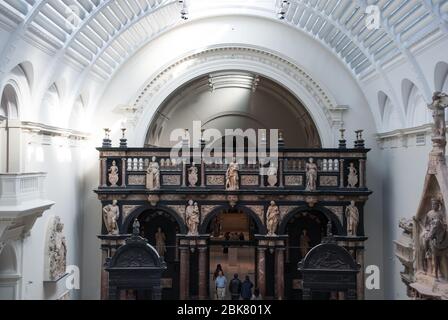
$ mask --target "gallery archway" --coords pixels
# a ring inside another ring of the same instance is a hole
[[[282,233],[288,236],[285,261],[285,294],[288,299],[302,299],[302,276],[297,268],[298,263],[304,258],[311,248],[321,243],[327,232],[327,225],[329,221],[328,217],[320,210],[310,208],[305,210],[297,210],[288,215],[280,229]],[[338,233],[337,227],[333,226],[332,233]],[[327,297],[314,297],[317,298],[329,298]]]
[[[265,231],[261,227],[261,223],[254,213],[249,213],[241,208],[222,208],[209,215],[206,223],[203,227],[208,235],[210,233],[209,248],[209,270],[208,274],[209,284],[209,299],[216,299],[215,280],[219,264],[222,268],[223,272],[229,282],[232,278],[236,273],[242,281],[247,275],[255,286],[256,280],[256,242],[255,235]],[[227,298],[230,298],[230,294],[227,290]]]
[[[157,251],[159,255],[163,257],[167,267],[163,272],[161,281],[162,297],[163,300],[175,300],[179,298],[179,264],[178,247],[176,235],[183,231],[182,227],[171,213],[161,209],[146,209],[136,216],[140,224],[140,236],[146,239]],[[132,223],[128,227],[128,233],[132,233]]]

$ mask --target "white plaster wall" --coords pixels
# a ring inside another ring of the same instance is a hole
[[[385,298],[390,299],[407,299],[406,290],[405,285],[401,282],[400,273],[404,268],[394,254],[394,246],[393,241],[400,238],[402,230],[398,228],[398,220],[403,217],[410,218],[415,215],[420,199],[427,167],[428,156],[431,148],[430,137],[428,134],[426,140],[426,145],[422,146],[415,146],[415,136],[409,138],[409,143],[408,147],[387,147],[382,151],[383,157],[382,165],[383,187],[383,195],[384,203],[383,207],[384,221],[384,268]]]

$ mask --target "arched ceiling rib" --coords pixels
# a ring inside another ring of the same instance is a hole
[[[156,35],[182,22],[180,15],[180,7],[177,0],[5,0],[0,2],[1,20],[16,30],[11,37],[10,43],[21,37],[27,37],[38,42],[49,50],[76,63],[83,69],[87,69],[106,80],[139,48]],[[309,34],[335,52],[353,72],[356,77],[372,70],[378,70],[382,64],[399,55],[404,55],[412,64],[413,60],[408,49],[424,37],[438,30],[448,32],[448,0],[292,0],[285,16],[285,22]],[[240,14],[258,14],[276,18],[275,0],[244,1],[244,6],[237,0],[191,0],[190,20],[212,13],[221,12]],[[380,10],[382,20],[380,29],[369,30],[365,25],[366,17],[365,8],[369,5],[377,5]]]

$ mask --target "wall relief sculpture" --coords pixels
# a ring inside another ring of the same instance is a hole
[[[152,161],[149,164],[146,175],[146,188],[150,190],[155,190],[160,188],[160,172],[159,165],[156,161],[156,157],[152,157]]]
[[[318,170],[317,164],[315,163],[313,158],[309,158],[309,160],[306,165],[306,191],[315,191],[316,189],[316,185]]]
[[[45,274],[44,281],[56,281],[63,277],[66,273],[66,266],[67,248],[66,239],[63,233],[64,224],[61,221],[60,217],[56,216],[51,217],[48,223],[46,240],[45,253]]]
[[[198,228],[200,221],[200,213],[199,208],[197,202],[193,202],[193,200],[189,200],[188,204],[185,210],[185,220],[188,230],[188,235],[198,235]]]
[[[448,235],[446,217],[446,206],[448,198],[448,169],[445,161],[446,135],[445,110],[448,106],[448,97],[445,93],[436,92],[433,96],[433,101],[428,107],[432,110],[434,119],[432,139],[432,149],[429,155],[428,165],[423,187],[423,192],[417,212],[412,219],[401,219],[398,226],[403,230],[400,239],[395,242],[395,254],[404,267],[404,271],[401,274],[402,281],[407,285],[409,297],[420,299],[448,299]]]
[[[274,201],[271,201],[266,214],[267,219],[267,223],[268,235],[272,236],[276,235],[277,228],[280,220],[280,211],[278,207]]]
[[[115,159],[114,161],[113,159],[112,164],[108,170],[109,174],[108,175],[108,179],[111,186],[112,187],[117,187],[117,185],[119,178],[119,169],[117,165]]]
[[[103,209],[103,220],[109,235],[117,235],[119,234],[118,223],[117,223],[120,213],[120,212],[119,208],[117,204],[117,200],[113,200],[112,204],[106,205]]]
[[[226,190],[231,190],[231,191],[240,189],[239,188],[239,166],[237,162],[236,162],[234,158],[231,163],[230,163],[226,172]]]

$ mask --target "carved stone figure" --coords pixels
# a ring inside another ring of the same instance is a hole
[[[318,170],[317,164],[315,163],[313,158],[309,158],[309,162],[306,163],[306,191],[315,191],[316,189],[316,185]]]
[[[152,161],[149,164],[146,175],[146,188],[150,190],[155,190],[160,188],[160,174],[159,165],[156,161],[156,157],[152,157]]]
[[[235,158],[229,165],[226,174],[226,190],[238,190],[239,188],[239,167],[238,163],[235,162]]]
[[[200,214],[198,204],[193,202],[193,200],[189,200],[185,213],[186,217],[185,217],[187,228],[188,226],[188,235],[198,235],[198,227],[200,220]]]
[[[158,253],[161,257],[164,257],[167,250],[166,249],[166,238],[165,234],[162,230],[159,226],[155,235],[156,249]]]
[[[310,248],[311,240],[308,235],[306,229],[303,229],[299,240],[299,246],[301,254],[301,258],[304,259]]]
[[[435,277],[439,279],[439,273],[441,262],[441,258],[447,254],[448,244],[448,237],[446,219],[444,210],[442,208],[442,204],[440,200],[434,197],[431,201],[432,208],[426,215],[424,222],[424,229],[422,237],[423,250],[422,255],[423,260],[422,263],[424,271],[430,273],[434,272]]]
[[[112,164],[108,170],[109,173],[108,178],[110,183],[112,187],[116,187],[119,179],[119,170],[116,164],[116,161],[114,160],[113,159]]]
[[[198,168],[193,164],[188,170],[188,179],[189,185],[193,187],[196,186],[196,185],[198,181]]]
[[[270,187],[274,187],[277,183],[278,182],[277,173],[278,172],[277,168],[274,163],[271,163],[270,166],[267,171],[268,178],[267,179],[268,183]]]
[[[103,209],[103,217],[105,225],[109,235],[117,235],[119,232],[118,228],[118,224],[117,222],[120,214],[118,205],[117,204],[117,200],[113,200],[112,204],[106,205]]]
[[[55,217],[53,221],[53,225],[51,231],[48,247],[49,257],[49,275],[51,280],[57,280],[66,273],[66,264],[67,248],[66,241],[65,237],[63,233],[64,224],[61,222],[59,217]]]
[[[358,172],[354,165],[354,163],[350,163],[350,165],[348,168],[349,172],[348,177],[348,187],[351,188],[355,188],[358,183]]]
[[[357,234],[357,229],[359,221],[359,212],[355,204],[355,201],[352,200],[348,206],[346,208],[345,213],[347,221],[347,235],[352,236],[356,236]]]
[[[276,235],[277,228],[279,223],[280,215],[280,211],[278,207],[274,201],[271,201],[268,209],[266,214],[267,218],[267,223],[268,235]]]

